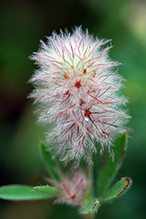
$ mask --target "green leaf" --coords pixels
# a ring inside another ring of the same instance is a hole
[[[40,192],[47,193],[50,195],[58,194],[60,190],[54,187],[48,186],[35,186],[37,187],[33,187],[33,190]]]
[[[7,185],[9,186],[4,186],[0,187],[0,198],[3,199],[7,200],[18,201],[33,200],[46,199],[53,195],[53,193],[52,192],[48,193],[42,193],[37,191],[33,191],[31,186],[23,185]]]
[[[56,173],[56,169],[57,171],[61,171],[61,168],[59,164],[56,159],[52,159],[53,155],[52,155],[51,151],[47,151],[47,148],[45,144],[43,143],[45,142],[40,141],[40,148],[43,160],[44,160],[45,164],[45,165],[50,176],[52,178],[58,181],[60,181],[60,178],[57,172]]]
[[[99,210],[100,205],[97,199],[96,199],[92,201],[91,202],[84,206],[84,210],[80,213],[85,214],[92,214],[96,212],[97,212],[98,208]]]
[[[130,189],[131,182],[132,182],[130,178],[128,176],[127,178],[125,177],[123,178],[111,188],[103,195],[102,200],[104,202],[112,200],[118,197],[126,192],[129,187]]]
[[[105,162],[102,168],[100,174],[99,172],[98,183],[98,194],[99,196],[103,196],[103,195],[110,185],[114,178],[116,174],[119,169],[123,156],[126,150],[127,144],[127,137],[126,133],[124,133],[119,136],[111,146],[113,150],[114,154],[114,160],[113,162],[110,156],[107,157]]]

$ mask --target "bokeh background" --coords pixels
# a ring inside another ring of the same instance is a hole
[[[129,145],[122,167],[116,179],[122,176],[130,176],[133,181],[132,189],[122,198],[111,204],[103,205],[96,218],[115,219],[142,219],[146,218],[146,95],[146,0],[140,0],[40,0],[12,0],[1,1],[0,14],[0,121],[0,185],[15,184],[24,184],[33,185],[45,184],[44,177],[46,173],[40,158],[39,147],[39,138],[43,138],[43,129],[37,126],[35,117],[32,113],[33,108],[32,101],[26,98],[32,89],[31,85],[27,83],[34,71],[34,65],[28,58],[33,51],[37,51],[40,39],[46,41],[46,37],[55,29],[58,34],[60,29],[66,28],[70,31],[72,27],[82,25],[83,30],[88,28],[90,33],[101,38],[108,39],[112,39],[114,47],[110,50],[110,57],[114,60],[124,63],[119,69],[120,73],[127,81],[123,90],[124,95],[128,97],[129,101],[127,107],[132,118],[129,123],[129,126],[132,130],[130,134]],[[18,202],[0,201],[0,219],[7,219],[13,218],[18,219],[48,219],[60,218],[80,219],[79,215],[72,207],[61,205],[53,205],[51,201]]]

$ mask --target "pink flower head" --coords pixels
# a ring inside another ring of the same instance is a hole
[[[59,36],[55,32],[50,38],[49,36],[47,44],[41,41],[41,49],[31,57],[39,65],[39,69],[36,71],[31,80],[35,87],[34,91],[30,96],[35,98],[35,103],[39,102],[41,107],[39,111],[39,122],[48,126],[47,141],[49,148],[54,150],[54,156],[60,155],[60,159],[66,162],[69,160],[75,159],[75,165],[77,166],[80,160],[86,158],[91,163],[91,153],[96,151],[94,138],[95,140],[101,143],[101,153],[103,152],[104,146],[107,146],[113,157],[113,153],[110,145],[112,141],[112,136],[114,137],[116,133],[121,133],[126,130],[123,128],[124,118],[129,117],[120,110],[120,106],[126,102],[124,98],[118,94],[123,80],[116,72],[115,67],[120,64],[108,59],[108,51],[111,47],[102,48],[102,46],[110,41],[110,40],[103,41],[96,38],[95,41],[89,34],[87,29],[85,33],[79,27],[74,30],[72,34],[67,32],[64,34],[61,29]],[[52,129],[50,132],[50,124]]]
[[[59,174],[62,181],[63,182],[59,182],[51,179],[47,179],[47,181],[60,190],[59,199],[55,200],[55,203],[58,203],[65,202],[72,205],[82,205],[82,202],[85,196],[88,191],[89,185],[90,185],[88,180],[86,178],[85,172],[81,171],[77,170],[79,171],[73,171],[66,176],[60,173]]]

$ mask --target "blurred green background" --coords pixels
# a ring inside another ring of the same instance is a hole
[[[115,60],[124,64],[119,68],[119,72],[127,81],[123,90],[124,95],[130,99],[127,108],[132,118],[129,123],[129,126],[132,130],[127,153],[117,178],[118,179],[122,176],[130,176],[133,181],[132,189],[122,198],[111,204],[104,205],[99,211],[97,218],[107,219],[130,219],[142,219],[146,218],[146,135],[146,49],[146,0],[140,0],[46,0],[38,1],[31,0],[14,1],[6,0],[1,2],[0,13],[0,120],[0,185],[14,184],[28,184],[33,186],[46,183],[44,179],[46,173],[40,158],[38,142],[40,138],[44,136],[43,129],[36,126],[36,119],[32,112],[33,108],[32,101],[26,98],[32,89],[31,85],[27,83],[34,71],[34,65],[28,58],[33,52],[38,50],[39,39],[46,41],[45,36],[49,36],[54,29],[58,33],[60,29],[67,28],[69,31],[75,25],[77,26],[82,25],[83,30],[88,28],[90,33],[100,38],[111,39],[114,46],[110,51],[110,57]],[[17,219],[48,219],[60,218],[78,219],[82,217],[71,207],[62,205],[53,205],[51,201],[17,202],[0,201],[0,219],[8,219],[12,218]]]

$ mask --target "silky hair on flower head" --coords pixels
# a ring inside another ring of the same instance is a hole
[[[118,93],[123,84],[123,78],[117,74],[116,67],[120,64],[112,61],[108,58],[108,52],[111,46],[104,47],[111,40],[99,40],[98,38],[94,39],[93,36],[89,35],[88,30],[82,31],[81,27],[78,27],[73,30],[73,33],[63,32],[60,29],[60,34],[53,33],[48,39],[47,43],[42,42],[38,52],[34,53],[31,59],[34,60],[39,67],[36,71],[31,80],[35,88],[30,97],[35,98],[35,103],[39,103],[38,112],[38,121],[46,127],[48,127],[46,138],[48,149],[53,151],[54,157],[58,156],[65,163],[69,160],[75,160],[75,166],[79,165],[80,160],[85,159],[89,162],[92,163],[91,155],[97,151],[95,144],[95,140],[101,144],[100,152],[102,154],[105,147],[108,148],[113,159],[114,155],[111,146],[111,144],[117,133],[122,133],[126,131],[124,126],[125,122],[128,117],[120,107],[126,103],[125,98]]]

